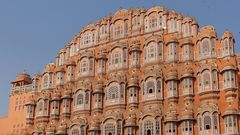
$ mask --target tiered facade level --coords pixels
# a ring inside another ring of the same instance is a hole
[[[143,135],[234,135],[239,134],[239,105],[238,72],[237,58],[234,52],[234,38],[230,32],[224,32],[219,40],[214,26],[206,26],[199,28],[196,20],[172,11],[168,11],[162,7],[156,6],[146,10],[142,8],[126,10],[122,9],[111,16],[101,19],[95,24],[89,24],[71,40],[69,44],[59,52],[56,58],[56,62],[48,64],[42,73],[35,75],[30,83],[20,85],[14,81],[11,97],[19,92],[19,87],[25,87],[31,85],[32,89],[26,104],[26,128],[21,134],[32,135]]]

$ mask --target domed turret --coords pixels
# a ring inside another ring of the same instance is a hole
[[[22,72],[18,75],[14,81],[12,81],[13,87],[27,85],[32,83],[32,80],[30,76],[27,72],[23,71],[25,72]]]

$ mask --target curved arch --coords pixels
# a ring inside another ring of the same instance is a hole
[[[155,6],[151,8],[146,11],[145,15],[148,15],[152,13],[152,12],[156,12],[157,13],[165,11],[165,8],[160,6]]]
[[[161,42],[163,42],[163,37],[161,35],[155,34],[153,35],[152,35],[146,38],[144,44],[144,46],[143,47],[147,45],[151,42],[156,42],[157,44]]]
[[[102,124],[104,124],[109,120],[117,121],[117,118],[113,116],[108,116],[102,120]]]

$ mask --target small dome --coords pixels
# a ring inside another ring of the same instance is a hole
[[[236,68],[232,65],[226,65],[226,67],[225,65],[221,71],[221,73],[228,70],[236,70]]]
[[[190,38],[184,38],[181,45],[184,45],[189,44],[193,45],[192,39]]]
[[[75,66],[76,65],[74,60],[70,59],[71,60],[67,61],[66,65],[69,66]]]
[[[65,72],[65,70],[63,66],[60,66],[56,68],[56,72]]]
[[[230,105],[230,106],[227,107],[223,115],[223,116],[230,115],[237,115],[238,113],[237,109]]]
[[[177,115],[175,113],[171,112],[169,112],[166,116],[165,122],[173,122],[177,121]]]
[[[71,90],[65,90],[63,94],[62,98],[66,98],[64,99],[69,98],[67,99],[71,98]]]
[[[208,25],[203,27],[200,29],[199,36],[200,40],[201,39],[205,37],[213,37],[217,38],[217,33],[214,27],[215,26]]]
[[[35,103],[34,96],[32,95],[30,96],[29,96],[26,103],[24,104],[27,105],[35,105]]]
[[[233,37],[232,33],[228,31],[224,31],[222,35],[222,39],[229,38],[233,38]]]
[[[178,75],[177,70],[172,69],[171,68],[167,74],[167,76],[166,81],[173,80],[178,80]]]
[[[194,120],[193,111],[192,111],[188,109],[187,109],[183,111],[182,110],[181,116],[181,120]]]
[[[136,126],[136,119],[137,119],[135,114],[129,114],[129,115],[126,121],[126,126]]]
[[[100,79],[98,79],[96,86],[93,92],[94,94],[97,93],[103,93],[103,89],[104,85],[103,81]]]
[[[32,81],[30,80],[32,80],[30,76],[27,72],[23,71],[25,72],[22,72],[18,75],[14,81],[12,81],[12,83],[21,82],[26,82],[27,84],[31,84]]]
[[[135,72],[134,71],[129,81],[128,87],[133,87],[134,86],[138,87],[138,80],[137,76]]]
[[[190,67],[185,67],[183,71],[183,73],[181,77],[181,78],[190,77],[194,77],[193,73],[194,75],[194,73],[192,68]]]
[[[52,98],[52,100],[60,100],[61,94],[58,92],[54,92]]]

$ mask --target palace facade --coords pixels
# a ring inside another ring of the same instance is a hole
[[[147,10],[143,8],[129,9],[121,9],[114,14],[100,20],[95,24],[90,24],[85,27],[63,48],[59,52],[54,63],[49,63],[42,72],[31,78],[26,72],[21,73],[12,83],[13,85],[10,96],[19,99],[18,95],[26,94],[25,111],[24,122],[24,128],[18,131],[18,134],[31,135],[149,135],[239,135],[239,130],[239,77],[238,64],[234,49],[234,39],[232,34],[226,30],[219,38],[214,26],[206,26],[199,28],[197,20],[166,9],[163,7],[155,6]]]

